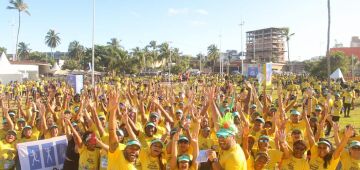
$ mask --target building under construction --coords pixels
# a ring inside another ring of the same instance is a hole
[[[284,28],[268,28],[264,29],[256,30],[246,32],[246,62],[264,63],[268,62],[279,63],[284,63],[285,52],[285,45]]]

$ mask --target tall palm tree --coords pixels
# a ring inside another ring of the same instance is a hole
[[[164,64],[164,62],[165,64],[168,59],[170,64],[171,47],[170,49],[169,43],[165,42],[159,45],[159,55],[157,59],[158,61],[162,62],[162,67]]]
[[[59,33],[56,33],[55,30],[51,29],[47,32],[47,35],[45,37],[45,42],[47,46],[51,48],[51,51],[53,59],[54,59],[54,54],[53,49],[54,49],[59,45],[61,40],[59,36]]]
[[[327,1],[328,17],[328,21],[327,38],[327,47],[326,51],[327,59],[327,72],[328,82],[328,86],[330,86],[330,74],[331,70],[330,65],[331,64],[330,61],[329,47],[330,45],[330,31],[331,19],[331,15],[330,11],[331,7],[330,0]]]
[[[84,54],[85,50],[84,46],[83,46],[78,42],[80,41],[73,41],[71,42],[70,43],[68,49],[68,53],[69,57],[73,59],[77,59],[79,61],[81,60]]]
[[[213,62],[212,66],[213,68],[213,72],[215,72],[215,64],[218,59],[220,55],[220,54],[219,50],[215,44],[211,44],[207,49],[208,53],[207,56],[208,54],[208,59]]]
[[[292,71],[292,68],[290,58],[290,48],[289,43],[291,36],[292,36],[296,33],[290,33],[290,32],[289,28],[284,28],[283,31],[283,35],[286,39],[287,47],[288,63],[290,65],[289,70],[290,71]]]
[[[151,55],[150,59],[152,64],[151,63],[152,68],[155,61],[156,61],[158,57],[158,53],[157,49],[158,45],[157,47],[157,42],[153,40],[151,41],[150,41],[149,45],[146,46],[146,48],[150,48],[151,49],[150,54],[151,54],[150,57]]]
[[[18,45],[18,49],[17,53],[19,58],[24,59],[28,59],[31,49],[29,48],[29,44],[23,43],[25,42],[20,42]]]
[[[141,72],[143,72],[146,65],[145,57],[145,53],[144,50],[139,47],[136,47],[132,49],[132,54],[139,62],[139,64]]]
[[[15,59],[16,59],[18,54],[17,51],[18,53],[17,47],[18,49],[18,40],[20,31],[21,23],[21,12],[24,12],[28,14],[29,16],[30,14],[28,10],[28,5],[24,2],[22,1],[24,0],[10,0],[10,2],[8,2],[12,5],[8,6],[7,5],[7,9],[13,9],[18,11],[18,28],[16,42],[16,50]]]
[[[122,48],[121,44],[120,46],[120,42],[121,40],[116,39],[118,38],[111,38],[109,42],[107,42],[107,45],[113,48]]]

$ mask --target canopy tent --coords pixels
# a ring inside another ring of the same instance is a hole
[[[61,70],[58,64],[56,62],[49,72],[50,73],[54,74],[56,71]]]
[[[6,84],[10,82],[11,81],[16,81],[21,82],[23,77],[22,73],[17,70],[16,68],[11,65],[5,54],[6,53],[2,53],[1,57],[0,58],[0,82],[1,80],[2,84]]]
[[[340,79],[344,80],[342,81],[345,82],[344,77],[340,69],[340,68],[336,69],[330,76],[330,78],[335,80]]]
[[[70,74],[70,70],[58,70],[54,72],[53,75],[56,76],[66,76]]]

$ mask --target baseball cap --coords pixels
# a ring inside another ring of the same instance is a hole
[[[164,144],[160,139],[156,138],[152,140],[150,145],[154,144],[155,143],[160,143],[162,146],[163,148]]]
[[[185,136],[180,136],[179,141],[180,143],[180,141],[184,141],[189,142],[189,139]]]
[[[137,140],[129,140],[126,145],[127,146],[136,145],[140,147],[141,147],[141,145],[139,141]]]
[[[145,127],[151,126],[156,127],[156,125],[152,122],[148,122]]]
[[[178,157],[178,159],[179,163],[181,161],[185,161],[189,162],[191,160],[189,156],[190,155],[184,154]]]
[[[300,115],[302,114],[298,111],[294,109],[294,110],[291,111],[291,115]]]
[[[253,104],[249,107],[252,109],[256,109],[257,108],[256,104]]]
[[[356,146],[360,147],[360,142],[355,140],[351,141],[351,143],[349,144],[349,148],[355,147]]]
[[[234,134],[234,132],[233,131],[229,129],[221,128],[216,134],[217,138],[227,138],[229,136],[233,136]]]

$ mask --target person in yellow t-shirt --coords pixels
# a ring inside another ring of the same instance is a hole
[[[308,139],[310,146],[311,150],[310,148],[311,155],[309,163],[310,167],[310,169],[325,170],[335,170],[337,167],[340,159],[340,155],[343,150],[347,144],[349,138],[353,135],[354,131],[353,127],[350,127],[346,129],[345,135],[341,142],[334,151],[332,144],[331,143],[331,142],[323,138],[321,138],[319,142],[315,143],[315,140],[313,134],[308,132]],[[309,125],[307,125],[307,131],[309,132]]]
[[[13,169],[15,166],[15,162],[16,150],[15,145],[17,133],[13,130],[8,130],[4,140],[1,140],[0,143],[0,169],[6,169],[4,170]]]
[[[219,156],[219,160],[216,153],[213,149],[208,151],[208,156],[211,163],[213,169],[218,170],[222,169],[225,170],[246,170],[247,168],[247,161],[245,157],[244,153],[241,147],[236,143],[235,136],[235,129],[233,129],[237,127],[229,128],[226,126],[222,128],[216,133],[218,140],[219,145],[221,149]]]
[[[156,138],[161,138],[161,135],[156,134],[157,128],[155,124],[151,122],[148,122],[145,127],[144,132],[140,132],[138,138],[139,136],[139,140],[143,148],[147,148],[149,147],[152,140]]]
[[[140,165],[142,170],[164,170],[166,166],[166,161],[163,150],[163,146],[164,146],[163,142],[159,139],[155,139],[153,140],[152,140],[149,148],[141,150],[139,155]]]
[[[135,163],[140,152],[141,145],[139,141],[135,140],[129,140],[126,145],[127,146],[123,149],[122,150],[119,146],[114,149],[116,150],[109,150],[108,155],[108,170],[137,170]]]
[[[340,155],[341,168],[345,170],[346,169],[351,170],[360,169],[360,142],[358,141],[352,141],[349,145],[349,149],[342,152],[341,157]]]
[[[293,146],[292,153],[289,158],[283,157],[279,169],[284,170],[310,170],[310,167],[308,162],[306,159],[305,153],[307,150],[307,145],[304,140],[296,140],[298,141],[294,142],[292,146]]]
[[[304,120],[300,120],[301,116],[301,114],[300,112],[296,110],[292,110],[291,113],[290,117],[290,121],[287,122],[286,125],[285,129],[286,131],[289,135],[290,137],[290,133],[295,129],[298,129],[302,131],[303,135],[304,133],[306,128],[306,124]]]
[[[344,103],[344,117],[350,117],[350,114],[349,116],[351,107],[353,105],[354,99],[353,93],[351,89],[352,88],[347,88],[347,90],[343,93]]]
[[[76,147],[78,148],[78,152],[80,156],[79,159],[79,169],[84,169],[95,170],[99,169],[100,149],[96,148],[96,146],[99,140],[96,139],[95,133],[91,132],[88,131],[83,134],[82,139],[76,129],[72,125],[72,124],[69,119],[65,119],[65,121],[70,128],[75,142]]]
[[[259,137],[258,142],[258,148],[257,153],[261,152],[266,153],[268,154],[271,159],[270,160],[266,165],[265,168],[268,169],[275,169],[278,165],[280,162],[283,155],[283,152],[274,148],[275,149],[270,149],[270,140],[269,136],[263,135]]]

